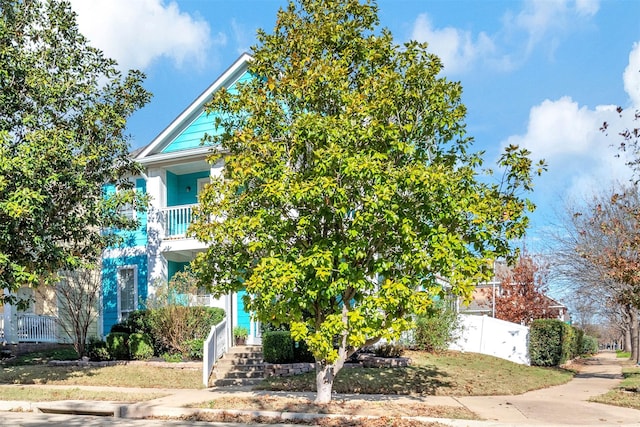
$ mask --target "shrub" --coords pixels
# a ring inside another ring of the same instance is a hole
[[[194,339],[204,339],[208,334],[212,326],[220,322],[224,317],[224,310],[212,307],[191,307],[176,305],[171,305],[150,310],[149,317],[149,322],[155,349],[162,348],[167,352],[188,355],[189,351],[188,342]]]
[[[110,333],[127,333],[127,334],[131,333],[131,331],[129,327],[130,326],[125,323],[127,322],[122,322],[112,325],[112,326],[110,330]]]
[[[140,333],[133,333],[129,335],[128,340],[129,353],[132,359],[139,360],[144,360],[149,359],[153,356],[154,352],[150,337],[148,335]]]
[[[311,362],[315,362],[315,358],[304,341],[294,342],[293,349],[293,361],[301,363],[305,362],[309,363]]]
[[[291,363],[294,359],[294,350],[293,352],[294,345],[289,331],[274,331],[272,332],[267,332],[262,336],[263,357],[266,362],[275,364],[280,363]]]
[[[582,346],[580,354],[589,355],[598,353],[599,348],[598,347],[598,342],[597,338],[588,335],[584,335],[582,343]]]
[[[112,332],[107,335],[106,340],[107,348],[112,358],[118,360],[127,360],[130,358],[129,354],[128,341],[129,334],[122,332]]]
[[[185,343],[188,348],[187,357],[192,360],[203,360],[203,351],[204,343],[205,339],[201,338],[197,338],[195,339],[189,340]]]
[[[424,315],[416,317],[413,340],[413,344],[416,349],[432,352],[446,350],[451,342],[455,339],[455,333],[458,328],[459,324],[457,313],[444,302],[438,303]]]
[[[106,342],[101,340],[96,337],[90,337],[87,346],[86,353],[91,361],[103,361],[110,360],[111,358]]]
[[[386,343],[378,346],[374,348],[374,354],[379,357],[388,358],[396,358],[402,356],[404,353],[404,346],[392,343]]]
[[[166,353],[162,354],[162,357],[165,362],[172,363],[177,363],[182,362],[182,355],[177,353],[172,353],[174,354],[169,353]]]
[[[137,310],[132,312],[131,312],[124,323],[129,329],[128,333],[138,333],[145,334],[151,337],[151,325],[150,310]]]
[[[575,356],[576,340],[576,333],[574,328],[557,319],[539,319],[533,321],[530,328],[529,351],[532,366],[559,366]]]

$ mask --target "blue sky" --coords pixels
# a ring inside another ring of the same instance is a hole
[[[461,81],[464,89],[463,101],[468,107],[467,126],[478,150],[486,150],[486,165],[492,164],[505,144],[516,143],[531,149],[534,157],[546,159],[550,171],[537,181],[533,199],[539,207],[534,216],[529,244],[534,244],[566,200],[579,199],[600,188],[606,189],[613,180],[626,180],[630,173],[611,146],[617,140],[599,133],[601,122],[616,120],[620,127],[632,125],[629,113],[619,120],[612,107],[619,104],[630,113],[640,108],[640,0],[543,0],[537,1],[379,0],[380,25],[390,29],[399,44],[412,39],[429,42],[431,50],[442,58],[445,66],[443,73],[449,79]],[[278,8],[287,5],[285,0],[72,0],[81,31],[98,47],[117,60],[123,69],[138,68],[147,74],[146,87],[155,95],[149,105],[135,114],[128,125],[134,148],[147,144],[202,92],[243,52],[251,50],[257,28],[272,30]]]

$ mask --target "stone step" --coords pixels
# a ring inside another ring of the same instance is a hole
[[[214,368],[214,372],[217,373],[218,377],[222,377],[228,373],[233,372],[248,373],[252,373],[257,372],[261,374],[259,375],[264,375],[264,364],[248,365],[220,365],[216,364]]]
[[[263,365],[264,363],[262,359],[252,358],[253,359],[245,358],[241,359],[231,358],[222,358],[216,361],[216,366],[234,367],[237,366],[248,366]]]
[[[264,378],[264,369],[257,371],[229,371],[224,373],[224,379],[241,379],[256,378],[260,379]]]
[[[226,378],[222,379],[218,379],[211,381],[211,385],[215,387],[242,386],[252,386],[258,384],[262,381],[262,378]]]
[[[256,384],[261,381],[264,376],[264,366],[262,350],[262,346],[234,346],[216,362],[212,375],[212,384],[215,386],[251,385]]]

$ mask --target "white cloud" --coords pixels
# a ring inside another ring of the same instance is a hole
[[[422,14],[417,17],[413,27],[412,39],[429,43],[429,50],[440,57],[445,67],[447,74],[460,72],[467,68],[480,57],[494,51],[493,41],[484,33],[480,33],[475,41],[469,31],[464,31],[452,27],[448,27],[441,29],[434,29],[430,20],[427,14]]]
[[[412,39],[429,43],[431,51],[441,58],[445,66],[445,74],[452,74],[470,70],[474,66],[487,65],[494,69],[503,70],[511,70],[524,62],[537,47],[543,45],[553,53],[560,44],[563,36],[593,17],[599,11],[599,0],[526,0],[518,12],[507,12],[502,18],[502,27],[492,33],[482,31],[475,35],[470,31],[452,27],[438,28],[434,26],[427,14],[420,14],[413,23],[412,32]]]
[[[633,44],[633,48],[629,56],[629,63],[624,72],[623,75],[624,88],[630,98],[632,106],[640,108],[640,41]]]
[[[637,127],[638,123],[634,118],[636,110],[640,109],[640,43],[635,43],[629,58],[629,64],[624,73],[623,78],[626,90],[632,102],[620,115],[614,105],[599,105],[592,109],[582,105],[567,96],[556,100],[547,100],[531,108],[526,133],[507,138],[502,145],[513,144],[528,148],[532,153],[533,158],[545,158],[550,170],[540,181],[539,192],[563,192],[562,196],[579,199],[601,189],[607,189],[615,182],[623,182],[631,178],[631,169],[625,165],[628,154],[617,150],[623,138],[618,135],[621,130]],[[605,121],[610,125],[606,132],[599,131]]]
[[[520,12],[515,15],[506,15],[504,21],[507,28],[515,32],[524,31],[527,40],[525,51],[527,55],[544,39],[550,39],[550,45],[554,47],[558,44],[557,36],[567,32],[582,19],[588,19],[594,16],[599,10],[599,0],[527,0]]]
[[[91,44],[103,50],[107,56],[116,59],[122,68],[134,68],[145,69],[155,60],[161,57],[171,58],[178,67],[190,60],[203,64],[207,50],[212,44],[226,44],[226,36],[220,32],[212,39],[210,27],[207,22],[181,11],[176,3],[172,1],[166,4],[164,0],[71,0],[72,6],[78,17],[79,30],[90,40]]]

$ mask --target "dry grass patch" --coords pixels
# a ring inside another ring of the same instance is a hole
[[[490,356],[473,353],[447,352],[435,354],[423,352],[409,351],[404,354],[413,360],[413,365],[407,368],[345,368],[337,376],[334,383],[334,392],[341,393],[411,395],[436,395],[457,396],[490,395],[512,395],[565,383],[573,378],[574,372],[564,369],[544,368],[521,365]],[[313,373],[291,377],[265,379],[257,388],[262,390],[285,391],[315,391],[315,378]]]
[[[285,420],[286,424],[290,424],[307,425],[325,427],[446,427],[447,425],[437,422],[430,422],[411,419],[394,418],[390,417],[372,418],[343,418],[323,418],[308,420]],[[211,413],[200,413],[189,416],[178,418],[182,420],[227,423],[258,424],[282,424],[283,420],[279,418],[260,417],[222,413],[217,414]]]
[[[413,401],[399,402],[391,400],[377,401],[368,401],[357,399],[333,399],[329,404],[316,404],[305,398],[298,398],[274,396],[266,396],[244,397],[226,397],[222,399],[208,401],[191,407],[225,410],[273,411],[280,412],[324,414],[332,414],[389,417],[428,417],[466,419],[478,419],[472,412],[461,406],[449,406],[433,405],[420,401]]]
[[[132,403],[146,401],[160,398],[168,395],[161,393],[140,393],[101,391],[97,391],[74,388],[66,389],[56,388],[22,387],[16,386],[6,387],[0,387],[0,400],[5,401],[25,401],[36,402],[51,401],[74,400],[105,401],[128,403]]]
[[[0,367],[0,384],[43,384],[66,385],[101,386],[151,388],[170,388],[187,389],[202,388],[202,372],[198,370],[163,368],[148,366],[119,365],[104,367],[80,367],[76,366],[66,367],[42,365],[13,365]]]

